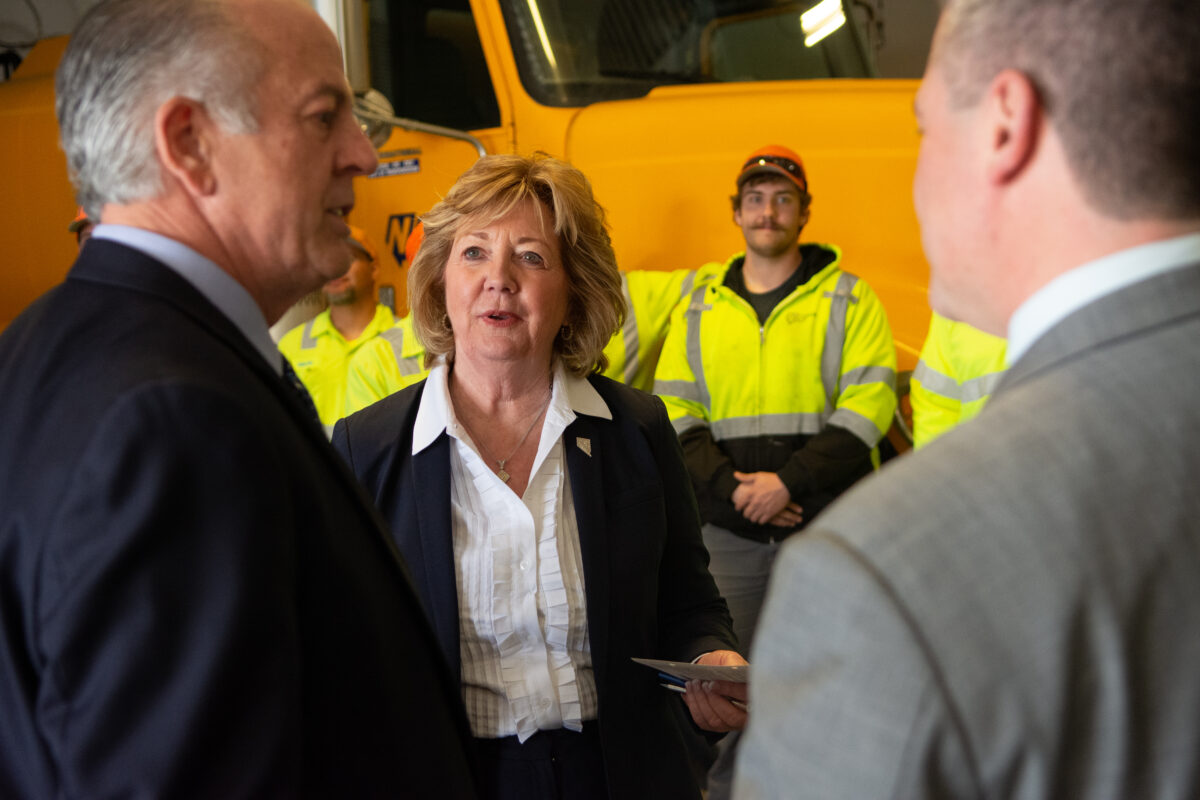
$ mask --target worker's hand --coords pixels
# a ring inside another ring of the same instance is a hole
[[[716,732],[724,732],[744,729],[748,718],[746,704],[748,697],[748,684],[725,681],[694,681],[688,681],[683,698],[696,724],[703,729]],[[735,651],[722,650],[705,654],[698,659],[696,663],[719,665],[742,665],[748,663]]]
[[[746,519],[757,524],[766,524],[787,507],[791,500],[790,493],[776,473],[767,472],[742,473],[734,471],[734,477],[740,482],[731,497],[734,506]]]
[[[803,523],[803,508],[797,503],[789,502],[786,507],[768,521],[771,525],[784,528],[793,528],[798,526]]]

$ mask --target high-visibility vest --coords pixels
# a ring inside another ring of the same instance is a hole
[[[428,372],[424,365],[425,348],[414,332],[411,312],[396,322],[372,341],[363,345],[351,359],[348,372],[344,414],[348,415],[425,378]]]
[[[873,448],[889,428],[895,408],[895,349],[886,314],[878,298],[866,283],[839,268],[842,253],[835,246],[821,245],[834,252],[837,258],[780,302],[761,326],[751,304],[723,283],[725,273],[740,253],[729,259],[707,285],[693,291],[690,300],[676,306],[656,374],[655,392],[662,397],[678,434],[697,426],[708,426],[715,441],[797,435],[812,436],[831,423],[849,431]]]
[[[910,401],[912,406],[914,447],[921,448],[957,425],[977,415],[986,403],[1006,368],[1006,340],[979,330],[963,322],[955,322],[933,313],[928,334],[910,383]]]
[[[671,311],[698,286],[705,285],[720,268],[719,264],[706,265],[707,269],[666,271],[652,270],[635,270],[622,273],[622,287],[627,309],[624,324],[603,350],[609,361],[603,375],[645,391],[652,391],[657,361],[669,326]]]
[[[329,427],[344,415],[348,364],[353,354],[372,340],[381,332],[394,324],[394,315],[386,306],[378,305],[372,319],[357,338],[348,342],[332,323],[328,309],[284,335],[278,345],[280,352],[286,357],[312,397],[322,423]]]

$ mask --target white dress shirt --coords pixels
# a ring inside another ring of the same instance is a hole
[[[1078,309],[1106,295],[1173,269],[1200,262],[1200,234],[1190,234],[1147,244],[1117,252],[1075,268],[1059,276],[1030,296],[1011,316],[1008,328],[1007,362],[1010,366],[1053,326]]]
[[[540,729],[582,730],[582,721],[596,718],[597,702],[586,616],[587,607],[578,530],[564,451],[563,432],[579,413],[612,419],[607,405],[586,380],[568,377],[559,366],[554,371],[551,394],[528,487],[520,498],[498,478],[453,412],[445,365],[437,365],[429,375],[414,425],[413,455],[427,447],[445,430],[451,439],[450,462],[453,549],[456,573],[463,696],[474,735],[482,737],[517,736],[522,743]]]

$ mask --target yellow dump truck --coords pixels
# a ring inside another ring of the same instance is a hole
[[[317,0],[315,4],[342,39],[360,116],[381,151],[379,169],[358,182],[354,218],[385,250],[382,283],[396,292],[396,306],[404,307],[403,250],[410,226],[481,153],[541,151],[567,159],[587,173],[610,216],[614,246],[622,269],[680,269],[722,259],[743,246],[727,200],[745,155],[768,143],[784,144],[802,155],[814,197],[812,220],[803,237],[843,247],[846,268],[867,280],[884,301],[898,343],[900,369],[911,369],[927,328],[926,267],[921,251],[910,189],[918,142],[911,108],[917,81],[877,79],[864,0],[786,2],[751,0]],[[5,191],[0,194],[0,246],[6,261],[0,302],[0,328],[67,272],[75,246],[65,227],[75,213],[53,116],[53,72],[65,44],[62,38],[40,42],[0,92],[0,155]]]

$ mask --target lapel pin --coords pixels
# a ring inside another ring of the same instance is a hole
[[[592,454],[590,439],[582,437],[577,437],[576,441],[579,448],[581,450],[590,457]]]

